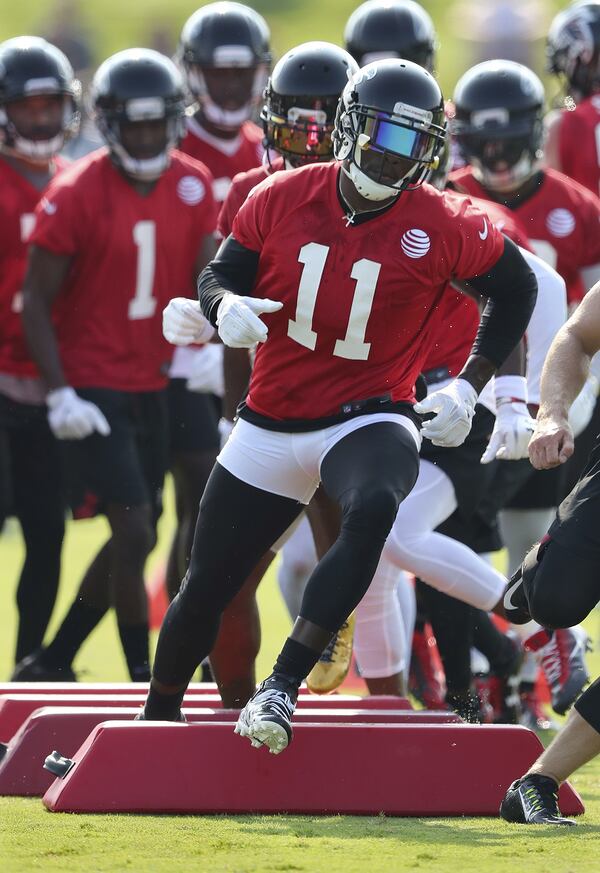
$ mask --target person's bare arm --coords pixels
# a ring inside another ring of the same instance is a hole
[[[529,451],[531,462],[537,469],[547,469],[563,463],[572,455],[574,446],[573,437],[568,421],[569,408],[581,389],[588,374],[590,358],[600,349],[600,282],[586,296],[576,311],[558,332],[551,346],[543,368],[541,383],[541,399],[535,431],[530,444]]]
[[[40,371],[44,384],[49,392],[67,385],[60,359],[58,346],[51,316],[52,306],[66,279],[72,260],[69,255],[58,255],[35,245],[29,251],[28,266],[23,288],[23,309],[22,316],[25,334],[30,352]]]

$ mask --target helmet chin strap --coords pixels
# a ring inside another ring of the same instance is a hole
[[[42,140],[38,141],[27,139],[19,135],[14,136],[10,145],[4,146],[4,150],[18,158],[25,158],[32,163],[37,163],[44,165],[61,151],[65,141],[65,137],[62,132],[47,140]]]
[[[237,129],[246,121],[251,117],[253,106],[251,102],[246,103],[243,107],[237,110],[225,110],[213,101],[208,95],[204,95],[201,99],[201,104],[204,115],[208,121],[218,127],[229,129]]]
[[[535,169],[535,162],[530,155],[524,152],[521,157],[513,166],[506,170],[498,172],[491,171],[484,166],[477,160],[473,160],[472,164],[475,176],[486,188],[496,191],[500,193],[504,192],[509,193],[520,187],[526,181],[530,178]]]
[[[149,159],[136,159],[131,156],[117,140],[111,144],[111,149],[118,159],[118,163],[128,175],[140,181],[156,181],[168,167],[170,162],[170,150],[166,149],[158,155]]]
[[[400,195],[400,190],[395,188],[377,183],[370,179],[354,162],[350,162],[349,170],[343,163],[341,168],[344,173],[350,180],[360,195],[368,200],[379,202]]]

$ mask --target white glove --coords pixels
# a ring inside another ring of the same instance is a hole
[[[224,347],[220,344],[208,344],[195,353],[191,366],[190,375],[187,381],[187,388],[193,392],[213,394],[223,398],[225,390],[223,364],[223,355]]]
[[[217,319],[218,333],[225,345],[234,348],[248,348],[258,342],[266,342],[268,331],[266,324],[258,317],[261,313],[272,313],[281,309],[284,303],[271,300],[241,296],[227,292],[220,302],[217,313]]]
[[[486,449],[481,458],[481,463],[486,464],[496,459],[508,461],[513,461],[528,457],[528,445],[535,428],[535,420],[531,418],[526,402],[510,398],[496,400],[496,420],[490,440]]]
[[[462,444],[470,431],[478,394],[471,384],[463,379],[455,379],[445,387],[429,395],[414,406],[415,411],[421,415],[434,412],[436,417],[424,423],[421,432],[422,436],[431,440],[434,445],[445,447],[455,447]]]
[[[179,297],[171,300],[163,312],[163,334],[167,341],[178,346],[208,343],[214,335],[215,329],[201,312],[199,302],[187,298]]]
[[[221,450],[229,438],[234,427],[234,422],[222,417],[218,423],[218,429],[220,437],[220,444]]]
[[[569,423],[574,437],[579,436],[588,425],[594,412],[600,387],[598,381],[595,376],[590,374],[580,392],[575,399],[569,410]]]
[[[96,405],[79,397],[72,387],[67,386],[50,392],[45,399],[49,409],[48,416],[49,425],[55,437],[59,439],[83,439],[96,431],[103,436],[110,434],[110,426],[104,415]]]

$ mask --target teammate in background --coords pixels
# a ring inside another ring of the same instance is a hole
[[[412,61],[430,72],[434,71],[437,38],[431,17],[423,7],[412,0],[368,0],[355,9],[348,20],[344,32],[344,44],[346,49],[355,59],[361,68],[372,61],[387,58],[400,58]]]
[[[177,57],[194,103],[194,114],[187,117],[187,130],[180,149],[206,165],[214,178],[213,195],[219,205],[224,199],[235,174],[260,165],[263,154],[261,129],[249,119],[256,111],[266,82],[270,63],[269,30],[263,18],[251,8],[234,2],[219,2],[203,6],[190,17],[182,29]],[[205,349],[181,348],[175,351],[170,373],[169,392],[169,411],[171,438],[171,469],[174,477],[178,523],[167,567],[167,587],[170,599],[176,594],[188,564],[199,502],[219,449],[218,404],[213,396],[196,389],[211,386],[222,394],[222,345]]]
[[[298,688],[337,629],[360,601],[371,580],[400,502],[410,492],[418,472],[419,428],[412,405],[414,386],[436,319],[437,304],[449,278],[462,278],[490,300],[473,354],[457,379],[416,407],[416,411],[435,413],[422,432],[443,445],[459,445],[468,433],[478,393],[523,335],[535,302],[536,281],[515,246],[490,227],[484,241],[479,234],[485,217],[465,200],[459,207],[422,182],[435,164],[444,141],[444,101],[434,77],[410,61],[388,60],[371,64],[354,74],[340,99],[334,132],[335,163],[316,164],[273,176],[256,187],[234,220],[233,231],[199,280],[200,305],[227,345],[246,348],[260,341],[246,403],[214,469],[202,499],[188,574],[165,618],[159,638],[151,686],[142,718],[178,720],[184,692],[199,661],[214,647],[221,613],[267,548],[291,525],[320,483],[342,510],[341,534],[308,581],[299,616],[269,678],[262,683],[241,714],[235,730],[277,754],[288,745]]]
[[[526,621],[532,617],[552,627],[562,627],[582,621],[596,606],[600,597],[599,573],[600,543],[598,532],[598,512],[600,508],[600,446],[598,437],[581,479],[559,508],[555,519],[544,538],[527,555],[519,571],[511,581],[512,615],[514,621]],[[541,390],[541,402],[534,435],[530,445],[530,460],[537,469],[547,469],[563,463],[573,454],[574,441],[568,418],[569,407],[585,380],[591,357],[600,350],[600,284],[591,290],[575,313],[557,335],[544,366]],[[561,816],[557,802],[558,786],[580,767],[600,753],[600,680],[596,680],[578,699],[565,726],[526,774],[511,785],[501,805],[500,814],[506,821],[530,824],[572,825],[576,823]]]
[[[229,236],[236,215],[252,188],[279,169],[290,169],[317,161],[327,161],[333,158],[332,134],[338,101],[350,75],[359,68],[345,50],[329,43],[311,42],[292,48],[277,63],[267,85],[262,115],[267,155],[265,163],[235,177],[220,211],[217,233],[224,238]],[[261,560],[237,595],[224,611],[218,638],[210,656],[210,664],[225,706],[239,708],[249,700],[256,687],[254,664],[260,645],[260,621],[254,593],[275,553],[270,549]],[[225,348],[225,409],[220,427],[225,436],[230,433],[237,406],[245,395],[251,374],[249,349]],[[180,321],[189,310],[188,302],[173,300],[165,312],[164,325],[174,331],[173,338],[189,342],[192,326]],[[314,551],[311,530],[301,525],[284,545],[282,552],[299,547],[300,551]],[[317,534],[316,540],[323,554],[336,538],[339,529],[335,529],[323,547]],[[186,329],[177,337],[177,326],[180,322]]]
[[[562,11],[553,19],[547,38],[547,69],[558,78],[564,91],[563,107],[558,111],[550,113],[546,120],[547,134],[544,146],[544,157],[547,165],[562,172],[598,195],[600,194],[600,163],[598,145],[598,132],[600,124],[600,5],[596,2],[580,2]]]
[[[196,276],[214,252],[212,232],[216,218],[209,174],[201,164],[174,150],[184,132],[184,88],[181,74],[170,60],[149,49],[130,49],[105,60],[94,77],[91,97],[98,125],[108,146],[81,160],[52,185],[38,208],[24,292],[23,316],[28,343],[45,382],[50,423],[56,435],[67,442],[69,460],[88,492],[94,494],[111,527],[111,536],[91,563],[68,615],[49,647],[21,663],[14,676],[21,679],[72,678],[71,662],[81,644],[111,604],[116,608],[120,636],[132,681],[149,677],[147,602],[143,575],[146,558],[154,543],[168,452],[166,386],[171,350],[161,334],[161,312],[175,289],[191,294]],[[207,324],[204,340],[214,332]]]
[[[2,228],[0,251],[0,526],[8,513],[17,515],[25,543],[25,558],[17,589],[19,620],[16,648],[16,662],[40,647],[55,603],[59,583],[61,551],[66,507],[60,450],[46,419],[45,392],[25,343],[21,324],[22,284],[26,268],[26,243],[34,222],[34,208],[48,184],[65,165],[58,155],[68,137],[78,130],[80,86],[65,55],[47,41],[25,35],[0,44],[0,221]]]

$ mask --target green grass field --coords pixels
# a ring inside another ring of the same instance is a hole
[[[575,832],[512,827],[497,819],[415,819],[328,817],[223,817],[79,816],[47,813],[38,799],[0,798],[0,870],[4,873],[25,873],[35,870],[76,872],[83,871],[210,871],[214,873],[259,873],[273,871],[305,871],[309,873],[385,873],[414,870],[424,873],[504,873],[509,866],[532,873],[597,873],[600,847],[600,760],[585,767],[572,781],[584,798],[588,812]],[[15,629],[14,586],[22,551],[18,532],[12,527],[0,540],[3,583],[0,592],[0,680],[9,677]],[[83,679],[91,681],[127,680],[113,617],[109,615],[83,648],[75,664]],[[63,613],[75,591],[81,570],[106,536],[105,522],[97,520],[69,526],[64,558],[64,580],[53,626]],[[263,624],[263,643],[258,666],[259,677],[268,673],[289,624],[272,572],[260,588],[260,601]],[[172,513],[167,511],[162,521],[160,541],[151,563],[155,565],[165,552],[172,526]],[[307,778],[319,778],[318,767],[307,766]],[[597,617],[593,616],[587,629],[597,637]],[[600,659],[597,655],[591,660],[597,676]],[[402,776],[398,775],[398,791],[403,791]],[[355,759],[347,766],[362,766]]]

